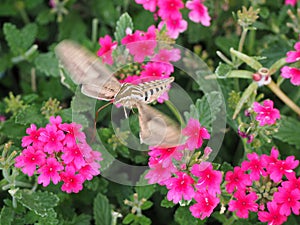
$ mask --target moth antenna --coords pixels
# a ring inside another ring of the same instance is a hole
[[[109,102],[99,108],[96,112],[95,114],[94,125],[94,132],[92,138],[92,143],[95,139],[95,138],[97,131],[96,126],[99,112],[105,108],[109,105],[113,103],[111,102]]]

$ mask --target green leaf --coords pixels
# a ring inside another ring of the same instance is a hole
[[[73,216],[73,217],[71,221],[64,221],[64,225],[82,225],[91,224],[91,219],[92,219],[90,215],[86,214],[80,214],[78,217],[77,215]]]
[[[50,208],[48,211],[46,216],[40,216],[39,220],[38,218],[39,224],[48,225],[57,225],[59,222],[57,218],[57,214],[53,208]]]
[[[141,207],[142,210],[146,210],[152,207],[153,203],[154,202],[148,201],[144,202],[144,203]]]
[[[12,208],[5,206],[4,205],[1,211],[0,218],[0,224],[10,225],[12,223],[13,219],[14,212],[13,212]]]
[[[112,221],[111,214],[112,210],[108,200],[106,196],[105,196],[100,193],[99,192],[94,201],[94,209],[93,207],[95,223],[97,225],[111,224],[111,219]]]
[[[153,194],[156,190],[156,186],[155,184],[149,185],[149,184],[145,186],[144,185],[142,186],[137,186],[141,183],[141,179],[136,185],[135,190],[138,194],[139,198],[142,198],[149,199]]]
[[[167,208],[171,208],[175,206],[175,205],[172,201],[168,201],[166,198],[161,201],[161,206]]]
[[[205,94],[205,96],[200,99],[197,99],[196,104],[190,106],[190,112],[188,112],[184,113],[185,117],[187,121],[191,118],[199,119],[201,125],[207,128],[211,125],[211,124],[216,118],[217,113],[220,111],[220,106],[222,103],[222,96],[217,92],[213,92]]]
[[[31,107],[27,107],[16,115],[15,122],[19,124],[26,125],[33,124],[31,123],[38,125],[36,126],[41,126],[45,124],[47,121],[40,111],[40,108],[34,105],[29,106]]]
[[[53,52],[47,52],[49,53],[44,53],[40,54],[36,57],[34,62],[37,69],[42,72],[48,76],[59,77],[60,75],[59,70],[59,66],[58,61]]]
[[[135,220],[136,216],[134,214],[130,213],[131,214],[127,214],[125,217],[122,222],[124,224],[129,224]]]
[[[221,63],[220,62],[217,68],[216,67],[215,74],[220,78],[226,78],[230,73],[232,69],[232,67],[227,64]]]
[[[41,192],[43,191],[32,192],[28,190],[19,190],[15,193],[14,197],[24,206],[29,209],[34,211],[37,214],[43,217],[48,216],[53,214],[54,213],[49,211],[52,209],[52,211],[54,207],[58,205],[59,199],[56,195],[50,192]]]
[[[27,127],[23,125],[17,124],[15,122],[14,118],[10,118],[10,119],[5,121],[1,126],[0,124],[0,132],[4,134],[6,137],[13,138],[21,138],[26,134],[25,131]]]
[[[37,33],[37,25],[35,24],[30,24],[26,25],[23,29],[19,30],[16,26],[10,23],[5,23],[3,26],[3,30],[5,37],[6,40],[10,48],[14,55],[20,55],[25,53],[33,43],[36,37]]]
[[[279,130],[278,132],[274,134],[274,138],[278,139],[291,145],[295,145],[299,150],[300,146],[300,141],[299,137],[300,131],[300,122],[294,118],[281,115],[281,118]]]
[[[126,29],[129,28],[132,30],[133,30],[133,23],[131,18],[127,12],[123,14],[122,14],[118,21],[117,20],[116,26],[116,30],[114,34],[116,41],[120,42],[122,38],[124,38],[126,35]]]
[[[192,216],[191,212],[189,211],[189,207],[180,207],[176,210],[175,215],[175,221],[181,225],[201,224],[205,224],[204,222],[205,220],[202,221]]]
[[[231,54],[232,54],[238,58],[239,59],[246,63],[246,64],[256,71],[258,71],[261,67],[262,69],[262,65],[253,57],[251,57],[241,52],[237,51],[232,48],[230,50]]]
[[[151,222],[150,218],[147,217],[143,215],[139,217],[136,217],[138,222],[140,223],[138,224],[145,225],[150,225],[151,223]]]
[[[53,22],[55,19],[55,14],[50,11],[49,9],[45,9],[45,10],[40,11],[36,19],[37,22],[41,25],[45,25],[49,23],[49,22]]]

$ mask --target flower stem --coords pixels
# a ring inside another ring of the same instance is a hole
[[[242,32],[241,37],[238,48],[239,53],[240,52],[242,52],[246,37],[248,29],[246,28],[244,28]]]
[[[185,123],[182,117],[178,111],[172,103],[172,102],[168,100],[166,101],[165,102],[165,103],[175,116],[180,123],[181,126],[185,126]]]
[[[271,80],[270,84],[267,85],[272,91],[275,94],[288,106],[296,113],[300,116],[300,107],[295,104],[279,87],[275,84],[273,80]]]

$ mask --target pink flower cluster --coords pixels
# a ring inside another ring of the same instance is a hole
[[[145,9],[158,15],[162,20],[162,21],[159,25],[160,28],[166,25],[168,35],[172,38],[176,39],[180,33],[184,32],[187,28],[187,22],[183,19],[181,11],[184,7],[184,4],[182,0],[135,0],[137,4],[142,4]],[[193,0],[191,1],[187,1],[185,5],[190,11],[188,15],[193,22],[200,23],[205,26],[210,26],[210,17],[207,9],[203,4],[204,1],[200,0]]]
[[[278,159],[279,153],[278,149],[272,148],[270,156],[264,154],[260,156],[255,153],[251,153],[247,155],[248,160],[243,162],[240,167],[235,167],[233,171],[228,171],[225,176],[226,185],[225,186],[227,192],[233,195],[233,199],[230,200],[228,210],[236,212],[236,215],[241,218],[248,218],[250,211],[254,212],[258,212],[258,217],[261,222],[268,222],[268,225],[279,225],[284,223],[292,212],[298,216],[300,212],[300,178],[296,178],[295,172],[293,170],[299,165],[299,161],[293,156],[289,156],[284,160]],[[283,181],[285,177],[287,181]]]
[[[297,0],[285,0],[285,5],[290,5],[295,6],[297,4]]]
[[[22,138],[22,144],[23,150],[19,156],[15,158],[15,167],[22,168],[22,172],[32,177],[36,172],[38,175],[38,183],[43,185],[44,187],[49,185],[51,180],[54,184],[58,184],[61,180],[63,183],[61,189],[68,193],[72,192],[77,193],[84,187],[82,185],[85,180],[90,180],[101,172],[99,170],[100,166],[99,161],[102,160],[100,152],[94,151],[91,148],[86,142],[85,134],[81,130],[81,125],[74,123],[62,123],[62,118],[58,116],[56,117],[50,117],[50,123],[44,127],[37,129],[36,125],[32,124],[25,132],[29,135]]]
[[[183,151],[187,149],[190,151],[201,147],[203,143],[203,139],[207,139],[211,138],[206,128],[202,128],[198,120],[191,118],[182,133],[188,137],[186,143],[181,146],[169,148],[165,148],[151,147],[149,154],[150,155],[149,164],[150,170],[144,178],[149,179],[149,183],[157,183],[160,185],[165,185],[168,190],[167,199],[174,202],[175,204],[186,199],[188,201],[194,199],[196,203],[189,208],[193,216],[199,218],[203,219],[210,216],[214,209],[220,201],[217,195],[221,193],[220,185],[222,181],[222,173],[213,169],[212,163],[205,161],[208,157],[212,150],[210,148],[206,148],[201,160],[193,165],[191,165],[187,168],[186,164],[181,164],[183,156]]]
[[[294,85],[299,86],[300,84],[300,69],[298,68],[286,66],[284,66],[281,70],[281,76],[284,78],[289,79],[290,77],[290,82]],[[290,63],[297,62],[300,60],[300,42],[297,42],[294,47],[296,51],[291,51],[287,52],[287,55],[286,62]]]
[[[280,119],[280,113],[278,109],[274,108],[273,107],[274,104],[272,100],[265,100],[261,106],[258,102],[254,102],[253,105],[253,111],[257,114],[255,119],[258,121],[260,126],[268,125],[272,125],[275,124],[277,119]]]
[[[157,34],[158,30],[154,26],[150,26],[146,32],[138,30],[136,30],[133,34],[131,30],[127,30],[127,35],[121,40],[121,44],[125,46],[133,57],[133,61],[137,63],[142,63],[142,67],[141,71],[138,71],[138,74],[133,74],[124,78],[124,79],[119,81],[122,83],[129,83],[138,84],[138,83],[170,77],[174,70],[174,66],[170,63],[178,61],[181,57],[180,50],[175,48],[171,49],[163,48],[157,50]],[[102,58],[103,62],[111,65],[114,61],[112,55],[113,50],[117,47],[118,42],[113,42],[111,37],[107,34],[105,37],[99,39],[100,48],[98,52],[98,56]],[[158,102],[162,103],[166,99],[168,99],[167,93],[164,93],[159,99],[158,97]]]

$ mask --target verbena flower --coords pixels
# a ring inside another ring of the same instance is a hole
[[[290,77],[290,82],[294,85],[299,86],[300,84],[300,70],[297,68],[285,66],[282,68],[281,69],[281,76],[284,78],[289,79]]]
[[[183,172],[176,172],[176,177],[169,178],[169,179],[164,182],[166,186],[169,190],[166,198],[176,204],[177,203],[183,199],[186,200],[191,200],[194,196],[195,192],[193,187],[194,181],[189,175]]]
[[[101,47],[101,48],[98,50],[97,55],[102,58],[103,62],[107,63],[107,64],[111,65],[113,64],[112,51],[113,50],[117,47],[117,42],[112,42],[112,38],[108,35],[104,35],[106,36],[99,38],[99,43]]]
[[[248,157],[249,161],[244,161],[241,165],[242,170],[247,171],[245,170],[249,170],[251,171],[250,175],[250,179],[253,180],[259,180],[261,176],[266,176],[267,174],[265,170],[264,171],[265,166],[263,161],[260,158],[257,153],[249,153],[251,154],[247,154],[247,159]]]
[[[183,4],[182,0],[158,0],[158,8],[159,6],[158,15],[163,19],[169,20],[168,19],[176,17],[176,18],[180,15],[181,17],[180,8],[181,10],[184,6],[184,2]]]
[[[195,194],[194,199],[195,199],[197,203],[191,206],[190,207],[189,209],[194,217],[199,218],[202,220],[210,216],[216,206],[219,204],[220,200],[217,196],[213,195],[212,195],[206,190],[207,191],[203,190],[201,191],[197,191]]]
[[[150,11],[151,12],[155,12],[156,10],[157,4],[157,0],[136,0],[134,1],[138,4],[142,4],[144,8],[145,9]]]
[[[274,202],[268,202],[267,204],[268,212],[266,211],[262,211],[258,212],[258,219],[262,222],[268,222],[268,225],[280,225],[287,221],[287,217],[283,215],[282,216],[279,212],[279,208],[278,205]]]
[[[278,109],[274,108],[273,107],[274,104],[272,100],[265,100],[263,103],[263,105],[261,105],[257,102],[254,102],[253,105],[253,109],[257,114],[256,119],[259,123],[260,127],[261,126],[267,125],[265,124],[271,125],[275,124],[277,119],[280,119],[280,114]]]
[[[190,19],[191,20],[196,23],[200,23],[205,26],[210,26],[210,21],[211,19],[208,13],[208,10],[206,6],[204,4],[203,6],[202,0],[193,0],[191,1],[187,1],[186,4],[186,8],[190,9],[191,10],[188,15]]]
[[[245,190],[246,187],[252,184],[251,183],[250,177],[249,175],[244,173],[244,169],[243,171],[240,167],[236,166],[234,169],[234,171],[228,171],[225,176],[226,186],[225,186],[228,193],[231,193],[235,191],[236,190],[240,191]]]
[[[285,0],[285,5],[290,5],[295,6],[297,4],[297,0]]]
[[[62,120],[59,116],[57,117],[50,117],[50,124],[46,125],[46,127],[37,129],[35,125],[31,125],[26,131],[29,136],[22,137],[22,146],[26,148],[22,151],[20,155],[15,158],[15,166],[22,169],[22,172],[30,176],[34,175],[34,173],[38,174],[38,183],[43,185],[44,187],[49,185],[51,181],[56,184],[63,181],[62,190],[68,193],[74,192],[77,193],[82,189],[82,185],[85,180],[91,180],[93,176],[100,174],[99,170],[100,166],[99,161],[102,160],[100,152],[93,151],[90,146],[86,143],[85,135],[81,130],[81,125],[75,123],[67,124],[68,123],[61,124]]]
[[[256,212],[258,209],[258,205],[255,201],[257,200],[257,196],[256,193],[252,192],[248,194],[247,194],[243,191],[239,191],[235,192],[234,196],[236,200],[230,200],[229,205],[228,211],[236,211],[237,216],[241,218],[248,218],[249,214],[249,210],[250,211]]]
[[[193,150],[201,147],[203,143],[203,139],[209,139],[210,137],[210,135],[205,127],[201,127],[201,125],[197,119],[191,118],[188,122],[186,127],[182,130],[182,134],[186,136],[188,136],[188,138],[186,142],[186,145],[189,150]]]
[[[281,215],[289,216],[291,214],[291,210],[292,210],[294,214],[299,215],[300,211],[300,190],[296,189],[287,189],[283,187],[279,187],[278,192],[274,193],[274,200],[272,200],[278,204],[280,209],[279,211]]]

